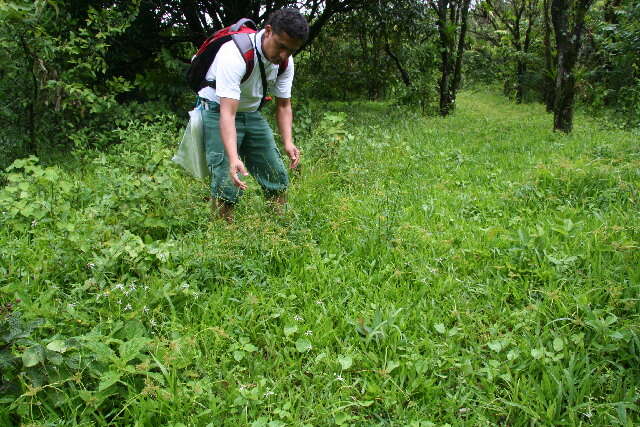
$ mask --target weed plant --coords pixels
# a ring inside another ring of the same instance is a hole
[[[419,112],[378,103],[308,105],[295,123],[304,160],[300,173],[293,173],[288,209],[284,217],[273,217],[253,180],[232,225],[210,219],[207,185],[189,178],[169,161],[179,139],[171,118],[161,116],[155,124],[132,123],[121,135],[124,142],[103,152],[80,150],[48,168],[35,158],[20,159],[7,169],[0,193],[0,425],[276,426],[371,425],[389,426],[482,425],[637,425],[640,421],[640,217],[639,213],[640,153],[637,136],[621,130],[601,130],[587,117],[578,117],[571,136],[551,132],[551,119],[540,106],[512,105],[492,93],[460,93],[455,116],[425,119]]]

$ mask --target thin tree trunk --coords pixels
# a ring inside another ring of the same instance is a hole
[[[403,68],[401,63],[395,54],[392,52],[388,43],[385,43],[384,47],[386,52],[388,56],[392,58],[401,76],[402,80],[407,87],[411,86],[411,81],[408,72]]]
[[[516,64],[516,103],[520,105],[523,101],[524,85],[524,78],[526,71],[526,65],[523,59],[519,58]]]
[[[464,52],[464,46],[467,29],[468,15],[470,0],[463,0],[461,15],[460,32],[458,38],[454,76],[452,88],[452,104],[455,109],[455,101],[458,89],[459,89],[462,75],[462,63]]]
[[[544,0],[543,5],[544,11],[543,15],[544,27],[544,55],[545,61],[544,86],[544,100],[547,112],[553,112],[555,93],[555,83],[553,77],[554,74],[553,67],[554,62],[551,45],[551,28],[549,12],[550,5],[548,0]]]
[[[571,11],[572,2],[565,0],[552,0],[552,13],[558,53],[557,64],[557,73],[555,91],[554,116],[554,130],[570,133],[572,129],[575,92],[575,84],[576,80],[574,70],[580,48],[581,36],[586,13],[591,4],[592,0],[578,0],[575,5],[574,19],[572,31],[569,31],[569,18]]]

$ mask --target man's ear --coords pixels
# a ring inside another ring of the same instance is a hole
[[[271,35],[272,31],[272,26],[269,24],[268,24],[264,27],[265,33],[265,34],[268,38]]]

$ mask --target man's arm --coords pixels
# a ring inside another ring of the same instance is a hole
[[[235,124],[235,119],[239,104],[239,100],[228,98],[220,97],[220,132],[222,140],[229,162],[229,173],[234,184],[238,187],[243,190],[247,189],[247,184],[239,179],[238,173],[247,177],[248,173],[243,163],[239,157],[237,149],[237,136]]]
[[[279,131],[285,151],[291,160],[290,168],[296,168],[300,160],[300,153],[298,148],[293,144],[292,127],[293,116],[291,102],[290,98],[277,98],[276,109],[276,117]]]

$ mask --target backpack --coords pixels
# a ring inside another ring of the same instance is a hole
[[[257,32],[257,26],[253,21],[247,18],[243,18],[234,24],[217,31],[202,44],[192,60],[186,76],[189,87],[196,92],[207,86],[215,88],[215,81],[212,82],[205,79],[206,74],[221,46],[232,39],[240,52],[246,64],[246,70],[244,75],[241,80],[241,83],[245,82],[251,74],[253,70],[255,62],[254,58],[255,56],[254,47],[249,35]],[[279,65],[278,76],[286,70],[289,61]]]

